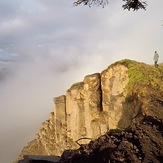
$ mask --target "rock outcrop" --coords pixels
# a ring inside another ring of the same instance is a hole
[[[161,139],[162,139],[163,106],[162,91],[163,93],[163,64],[156,68],[154,66],[129,60],[122,60],[111,65],[105,70],[101,72],[86,76],[83,81],[72,85],[65,93],[67,94],[54,98],[54,112],[51,113],[49,120],[45,121],[42,125],[36,139],[30,142],[27,147],[24,148],[19,158],[20,160],[23,155],[55,155],[59,156],[63,153],[61,160],[61,162],[66,162],[67,155],[72,163],[71,159],[78,158],[78,162],[80,162],[78,156],[82,158],[87,162],[92,162],[89,160],[95,160],[102,159],[98,162],[106,162],[104,160],[115,162],[127,162],[127,158],[129,162],[142,162],[147,163],[150,157],[155,162],[159,162],[159,159],[162,158],[163,152]],[[80,146],[77,152],[64,152],[65,150],[76,149]],[[146,143],[149,145],[148,149],[144,147]],[[84,146],[80,144],[88,144]]]
[[[60,159],[60,157],[52,156],[41,156],[27,155],[29,156],[24,156],[24,159],[17,162],[20,163],[58,163]]]

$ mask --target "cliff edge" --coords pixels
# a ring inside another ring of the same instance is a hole
[[[104,159],[114,162],[118,161],[123,162],[127,162],[126,158],[130,158],[130,162],[148,162],[149,158],[157,162],[163,157],[163,144],[162,140],[163,128],[163,64],[156,68],[152,65],[150,65],[130,60],[122,60],[111,65],[106,69],[100,73],[96,73],[91,75],[87,75],[82,82],[75,83],[67,90],[65,95],[54,98],[54,112],[51,113],[49,120],[43,122],[35,140],[28,143],[27,147],[24,148],[18,160],[22,159],[24,155],[38,155],[47,156],[51,155],[60,156],[62,155],[61,162],[66,162],[67,158],[69,158],[69,162],[73,162],[72,159],[77,158],[78,162],[80,162],[80,158],[86,162],[94,162],[98,159],[102,163]],[[75,152],[71,152],[73,148]],[[148,143],[148,149],[146,146]]]

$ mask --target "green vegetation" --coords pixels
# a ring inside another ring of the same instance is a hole
[[[151,87],[154,89],[163,91],[163,64],[159,64],[158,68],[155,68],[154,65],[150,65],[143,63],[138,62],[126,59],[115,63],[116,64],[121,64],[127,67],[128,68],[129,80],[128,84],[126,90],[127,88],[127,96],[130,96],[133,89],[138,89],[139,91],[139,93],[143,93],[145,87]]]
[[[78,88],[82,86],[83,86],[84,83],[82,82],[77,82],[73,84],[67,91],[69,91],[73,89]]]

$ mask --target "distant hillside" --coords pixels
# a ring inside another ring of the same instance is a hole
[[[124,163],[131,162],[137,163],[141,162],[146,163],[152,162],[159,163],[163,156],[163,143],[162,139],[163,133],[163,64],[160,64],[158,68],[147,64],[125,59],[121,61],[116,62],[100,73],[91,74],[86,76],[83,81],[73,84],[66,92],[66,94],[54,98],[54,112],[51,113],[49,120],[43,122],[35,140],[29,142],[27,146],[23,149],[21,154],[18,159],[22,159],[24,155],[40,155],[45,156],[53,155],[58,156],[62,155],[59,162],[66,163],[74,162],[75,163],[101,163],[110,162],[115,163],[120,162]]]

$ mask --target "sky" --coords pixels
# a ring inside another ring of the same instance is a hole
[[[111,64],[122,59],[130,59],[149,64],[153,64],[153,58],[154,52],[156,49],[160,57],[158,62],[163,62],[163,50],[162,46],[163,40],[163,10],[162,12],[163,0],[154,1],[150,0],[148,2],[147,10],[140,10],[135,12],[131,11],[123,10],[122,5],[124,1],[118,1],[110,0],[108,5],[104,8],[95,6],[90,7],[81,5],[77,7],[73,7],[73,0],[13,0],[0,0],[0,69],[5,72],[0,78],[0,163],[12,163],[20,153],[23,147],[36,136],[42,122],[48,119],[50,112],[54,110],[53,101],[53,97],[59,96],[65,94],[66,90],[75,82],[82,81],[86,75],[102,71]]]

